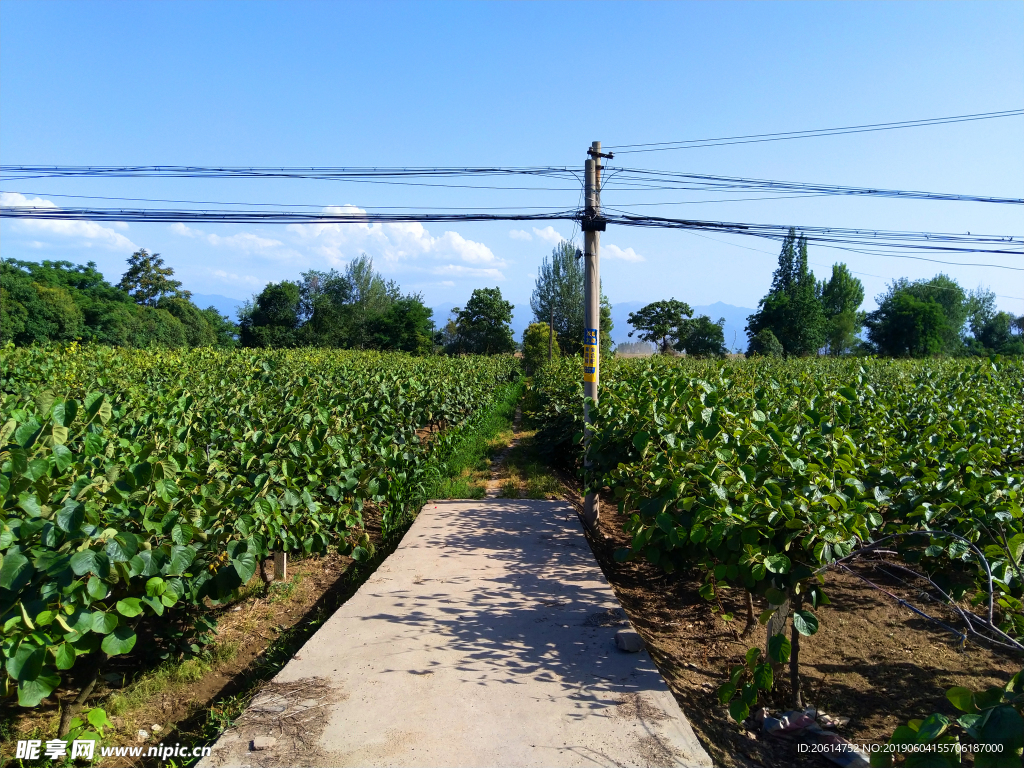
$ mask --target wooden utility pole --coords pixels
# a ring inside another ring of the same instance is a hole
[[[605,230],[606,222],[600,215],[600,158],[612,158],[611,154],[601,154],[601,142],[593,142],[587,153],[590,157],[585,163],[585,211],[581,226],[584,233],[585,288],[584,369],[584,390],[585,452],[588,451],[592,432],[590,428],[592,421],[590,406],[598,402],[600,351],[600,271],[599,252],[600,232]],[[586,495],[584,505],[584,521],[593,529],[599,520],[599,499],[597,493],[592,491]],[[585,454],[584,465],[588,483],[591,464],[589,457]]]

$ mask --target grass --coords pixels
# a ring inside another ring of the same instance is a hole
[[[550,499],[562,497],[563,489],[561,481],[540,458],[535,439],[536,431],[524,431],[519,433],[519,442],[511,451],[505,462],[504,469],[507,477],[502,483],[499,495],[504,498]]]
[[[441,477],[427,490],[426,499],[481,499],[485,497],[486,483],[490,478],[492,460],[512,440],[514,415],[523,391],[523,384],[521,380],[509,386],[499,396],[495,404],[466,430],[465,434],[441,468]]]
[[[239,650],[236,642],[216,643],[207,656],[195,657],[179,661],[169,661],[162,664],[155,669],[141,676],[124,688],[111,694],[102,705],[109,715],[123,717],[131,722],[133,713],[150,705],[154,698],[180,686],[185,686],[199,681],[212,669],[219,664],[234,658]]]

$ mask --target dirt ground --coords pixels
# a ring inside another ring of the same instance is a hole
[[[897,726],[935,712],[957,714],[945,697],[945,689],[957,685],[978,689],[1003,684],[1024,666],[1022,657],[969,642],[961,652],[956,636],[911,612],[850,574],[831,572],[824,585],[833,605],[818,608],[821,630],[801,643],[801,670],[805,700],[822,712],[851,718],[838,732],[854,744],[884,743]],[[615,505],[605,499],[596,536],[587,536],[607,578],[709,754],[721,766],[816,767],[833,765],[823,757],[798,753],[796,743],[748,732],[732,720],[714,693],[749,647],[766,645],[766,628],[759,626],[746,638],[740,639],[746,610],[739,592],[722,602],[738,619],[727,624],[713,613],[712,606],[698,595],[699,579],[691,573],[665,574],[649,563],[616,563],[613,551],[630,543]],[[854,569],[899,597],[925,607],[916,591],[883,574],[871,563],[860,563]],[[771,700],[759,702],[774,712],[790,709],[788,673]],[[933,604],[925,609],[929,614],[955,626],[947,608]],[[568,497],[581,511],[579,496],[572,494]]]

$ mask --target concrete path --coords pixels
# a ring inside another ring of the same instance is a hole
[[[262,692],[233,729],[222,736],[202,766],[712,766],[646,651],[630,655],[615,648],[614,633],[629,624],[587,544],[575,512],[562,502],[499,499],[428,503],[397,549],[349,601],[338,610]]]

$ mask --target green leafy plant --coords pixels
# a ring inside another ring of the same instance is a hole
[[[954,687],[947,690],[946,697],[955,708],[964,714],[954,719],[935,713],[922,720],[917,719],[897,728],[888,743],[888,751],[871,753],[871,765],[880,768],[894,765],[898,757],[904,758],[907,768],[941,768],[961,765],[961,743],[972,753],[976,768],[1019,768],[1024,750],[1024,670],[1013,676],[1004,687],[995,686],[979,693],[963,687]]]
[[[716,693],[721,703],[728,707],[730,716],[738,722],[745,720],[749,715],[752,708],[757,704],[760,693],[774,689],[774,675],[773,664],[782,665],[790,660],[791,642],[781,633],[769,638],[766,659],[760,647],[749,648],[745,655],[744,664],[733,666],[730,672],[729,681],[718,688]]]

